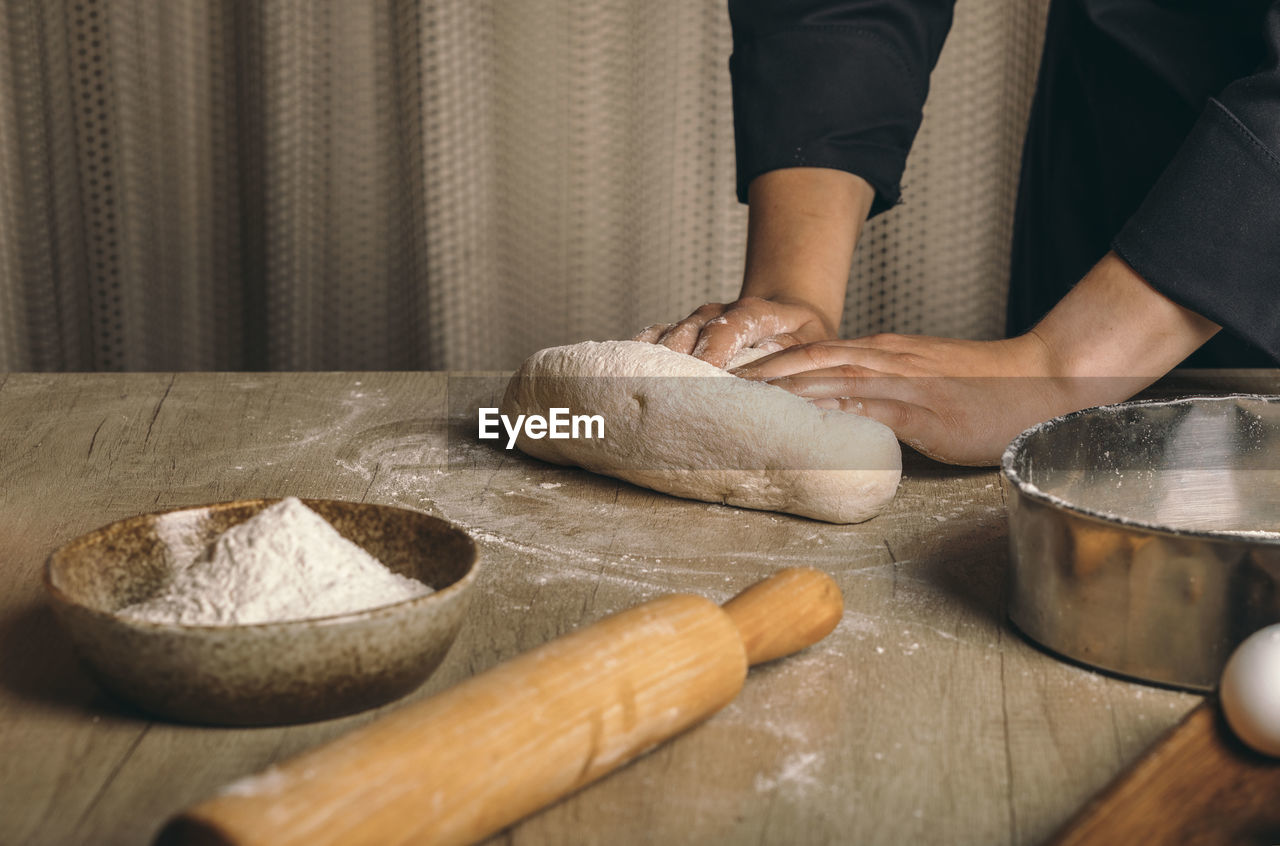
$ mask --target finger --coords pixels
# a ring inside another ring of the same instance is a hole
[[[753,341],[748,326],[744,326],[739,312],[731,311],[710,320],[703,326],[694,348],[693,355],[719,367],[724,367],[741,350]]]
[[[802,339],[792,332],[786,332],[778,334],[772,335],[759,341],[754,344],[756,348],[767,350],[772,353],[791,347],[806,343],[806,341]]]
[[[890,399],[855,398],[847,397],[839,399],[825,398],[814,403],[828,409],[833,402],[841,412],[850,413],[876,420],[891,429],[898,439],[925,455],[937,459],[943,450],[946,432],[939,417],[926,407],[913,403]]]
[[[732,371],[736,375],[753,380],[770,381],[802,373],[839,366],[842,362],[839,353],[827,348],[825,342],[818,342],[791,346],[780,351],[758,359]]]
[[[879,399],[922,404],[927,398],[924,386],[918,380],[854,365],[841,365],[836,367],[809,371],[769,381],[769,383],[802,397],[810,399]]]
[[[720,367],[726,366],[738,352],[766,338],[789,329],[788,323],[778,311],[777,305],[761,299],[748,297],[729,304],[722,314],[710,320],[704,325],[694,350],[694,355]]]
[[[788,343],[785,339],[794,337],[787,333],[783,335],[776,335],[758,342],[753,346],[757,349],[770,354],[779,351],[800,342],[794,341]]]
[[[886,375],[905,375],[905,362],[899,354],[879,349],[859,346],[856,341],[833,340],[810,343],[804,343],[788,347],[779,353],[760,359],[733,371],[737,375],[750,379],[770,381],[809,371],[824,370],[844,366],[859,367],[877,371]]]
[[[718,303],[709,303],[700,307],[687,317],[672,326],[659,338],[658,343],[678,352],[692,354],[702,329],[706,323],[722,314],[725,310],[725,305]]]
[[[664,333],[671,328],[673,324],[660,323],[650,325],[632,338],[632,340],[648,343],[657,343]]]
[[[846,397],[823,397],[811,400],[812,404],[821,409],[853,414],[878,420],[896,431],[900,428],[909,427],[911,422],[921,409],[903,401],[897,400],[875,399],[844,396]]]
[[[656,342],[677,352],[688,354],[692,353],[704,321],[693,318],[687,318],[669,327]]]
[[[841,410],[874,419],[890,428],[903,443],[929,458],[945,463],[969,466],[991,466],[998,463],[1003,449],[1003,438],[996,446],[966,437],[956,437],[961,434],[954,430],[954,422],[926,405],[898,401],[861,398],[845,398],[840,400],[825,399],[814,401],[824,407],[834,402]]]

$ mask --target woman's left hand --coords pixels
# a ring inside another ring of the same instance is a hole
[[[1078,384],[1051,376],[1047,348],[1034,333],[1003,341],[969,341],[933,337],[884,334],[848,340],[831,340],[796,346],[759,359],[733,372],[737,375],[778,385],[825,408],[839,409],[876,419],[890,427],[904,443],[937,460],[964,465],[996,465],[1009,442],[1028,426],[1083,406]],[[1129,385],[1115,386],[1126,396]]]

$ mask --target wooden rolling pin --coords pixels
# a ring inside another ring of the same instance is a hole
[[[1269,846],[1280,843],[1280,760],[1265,757],[1245,747],[1229,730],[1215,700],[1211,698],[1193,710],[1146,753],[1085,806],[1051,841],[1049,846],[1105,846],[1134,843],[1156,846]]]
[[[593,781],[706,718],[730,702],[742,687],[748,666],[788,655],[822,639],[836,626],[843,612],[840,590],[828,576],[816,570],[793,567],[756,584],[721,607],[702,597],[676,594],[648,602],[560,638],[281,765],[227,786],[215,797],[177,816],[160,833],[158,843],[312,846],[331,844],[462,844],[477,841]]]

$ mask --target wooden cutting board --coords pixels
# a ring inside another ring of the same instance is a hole
[[[1099,844],[1127,844],[1195,846],[1229,844],[1233,846],[1280,845],[1280,759],[1267,758],[1247,748],[1230,732],[1215,698],[1209,698],[1159,740],[1147,753],[1090,801],[1050,842],[1050,846],[1081,846]]]

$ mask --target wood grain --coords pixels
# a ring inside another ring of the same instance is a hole
[[[234,844],[238,846],[344,846],[425,843],[454,846],[475,842],[599,778],[718,711],[739,692],[749,665],[779,658],[809,646],[829,633],[841,616],[841,594],[828,576],[814,569],[787,568],[750,588],[721,608],[701,597],[677,593],[646,602],[555,640],[286,763],[230,785],[213,798],[181,814],[161,832],[160,844]]]
[[[1138,843],[1175,846],[1270,846],[1280,842],[1280,760],[1264,757],[1243,746],[1231,733],[1214,701],[1200,705],[1080,811],[1078,815],[1052,839],[1052,846],[1100,846],[1118,843]]]
[[[476,441],[474,408],[502,389],[501,374],[12,374],[0,386],[0,844],[135,844],[149,841],[166,818],[231,782],[368,723],[377,713],[312,725],[256,730],[209,729],[153,722],[100,693],[80,672],[43,604],[38,572],[54,547],[109,521],[156,508],[286,494],[383,502],[421,509],[464,524],[482,544],[485,563],[471,617],[445,663],[414,700],[618,610],[671,591],[697,593],[721,602],[781,566],[806,563],[831,573],[846,597],[846,616],[827,640],[795,657],[760,667],[737,699],[709,721],[613,775],[495,837],[494,843],[876,843],[1040,844],[1200,698],[1129,683],[1061,663],[1026,643],[1003,619],[1006,528],[996,473],[943,467],[909,454],[900,494],[885,514],[858,526],[832,526],[798,518],[677,500],[572,469],[542,464]]]

